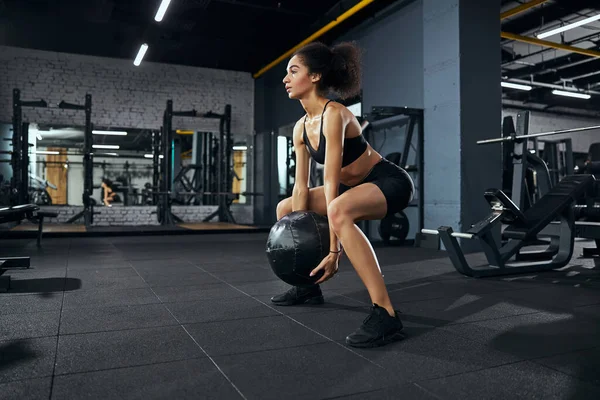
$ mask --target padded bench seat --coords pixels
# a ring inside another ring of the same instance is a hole
[[[534,237],[568,207],[570,207],[580,197],[585,194],[586,190],[596,182],[593,177],[589,175],[571,175],[566,177],[554,187],[530,208],[523,213],[525,221],[519,220],[505,228],[503,235],[505,238],[523,240]]]

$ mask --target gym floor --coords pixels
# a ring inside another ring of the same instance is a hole
[[[269,297],[288,288],[271,273],[264,251],[267,233],[204,234],[200,235],[92,238],[46,238],[40,251],[33,240],[4,240],[2,256],[32,256],[32,269],[8,271],[13,278],[13,291],[0,295],[0,398],[21,399],[134,399],[332,399],[481,399],[486,398],[599,399],[600,393],[600,276],[592,261],[574,257],[570,266],[561,270],[530,275],[480,279],[467,278],[455,272],[444,252],[419,248],[376,248],[395,307],[401,311],[407,334],[406,340],[382,348],[361,350],[346,347],[344,337],[358,327],[366,315],[370,299],[347,259],[341,265],[341,273],[323,286],[327,304],[320,306],[272,307]],[[586,244],[578,241],[575,255]],[[470,258],[483,260],[478,253]]]

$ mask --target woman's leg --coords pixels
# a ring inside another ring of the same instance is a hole
[[[381,189],[373,183],[365,183],[352,188],[331,202],[328,208],[328,216],[329,222],[343,246],[350,261],[369,292],[373,306],[369,315],[358,329],[346,337],[346,344],[355,347],[376,347],[404,339],[402,322],[393,307],[390,300],[377,259],[369,241],[354,222],[361,220],[382,219],[387,213],[387,201]]]
[[[368,239],[355,223],[360,220],[375,220],[382,219],[387,213],[387,201],[379,187],[372,183],[365,183],[351,189],[332,201],[328,209],[328,216],[329,222],[339,239],[351,263],[369,292],[372,302],[387,310],[391,317],[395,315],[383,278],[379,264],[374,251]]]

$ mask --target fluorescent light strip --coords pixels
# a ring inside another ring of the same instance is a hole
[[[37,150],[33,153],[36,154],[54,155],[56,155],[61,154],[57,151],[47,151]]]
[[[145,154],[144,157],[147,158],[153,158],[153,155],[151,154]],[[163,155],[159,155],[159,158],[164,158],[164,156]]]
[[[559,33],[584,25],[588,24],[595,21],[600,20],[600,14],[594,16],[572,23],[555,29],[538,34],[537,37],[538,39],[542,39],[553,35]]]
[[[160,22],[162,21],[169,5],[170,5],[171,0],[162,0],[162,1],[159,7],[155,16],[155,21]]]
[[[142,60],[145,55],[148,48],[148,45],[144,43],[145,44],[142,44],[134,61],[134,64],[135,66],[139,66],[140,65]]]
[[[590,99],[592,95],[587,94],[579,93],[574,92],[557,90],[553,90],[552,92],[553,94],[562,96],[578,98],[583,99]]]
[[[98,153],[98,155],[114,156],[118,156],[118,153],[112,153],[108,152],[110,153]]]
[[[507,82],[501,82],[501,86],[503,87],[516,89],[521,90],[529,91],[532,90],[532,86],[519,84]]]
[[[233,149],[235,151],[242,151],[247,150],[247,146],[233,146],[232,150]]]
[[[124,131],[109,131],[97,130],[93,130],[92,133],[96,135],[109,135],[124,136],[128,134],[128,132]]]
[[[118,149],[121,147],[118,145],[102,145],[98,144],[96,145],[92,145],[93,148],[100,149]]]

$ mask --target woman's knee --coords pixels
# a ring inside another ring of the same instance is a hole
[[[280,201],[277,206],[276,211],[277,216],[277,220],[281,219],[282,217],[292,212],[292,203],[291,198],[287,198]]]
[[[333,229],[335,231],[339,230],[344,223],[351,221],[353,222],[352,217],[350,214],[350,209],[346,201],[340,201],[339,197],[329,203],[327,210],[327,215],[328,221],[330,225]]]

